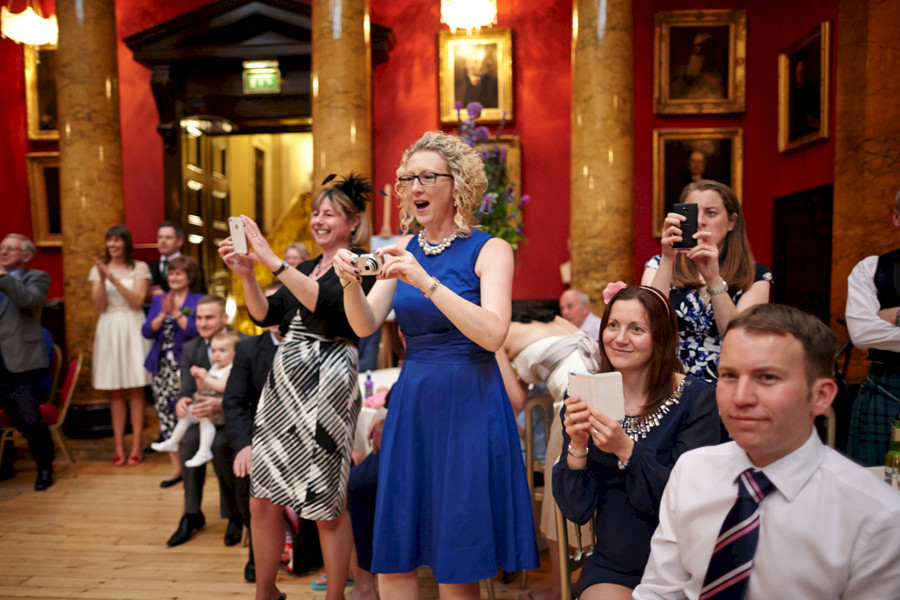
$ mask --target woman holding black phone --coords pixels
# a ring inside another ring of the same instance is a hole
[[[682,225],[688,217],[676,212],[669,212],[664,221],[661,243],[662,253],[650,259],[646,264],[641,283],[667,294],[678,319],[680,344],[678,353],[687,373],[712,381],[718,380],[717,365],[721,344],[721,334],[736,315],[754,305],[769,302],[772,276],[768,268],[754,261],[747,236],[741,206],[733,190],[725,184],[710,180],[701,180],[684,187],[679,202],[697,205],[696,246],[681,250],[676,246],[684,241]]]

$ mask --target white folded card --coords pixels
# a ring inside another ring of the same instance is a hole
[[[570,371],[568,377],[568,396],[576,396],[586,403],[598,409],[610,417],[617,420],[623,420],[625,416],[624,397],[622,378],[621,373],[616,371],[605,373],[592,374],[585,371]]]

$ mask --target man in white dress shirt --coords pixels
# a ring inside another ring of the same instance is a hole
[[[870,256],[857,263],[848,278],[848,292],[845,316],[851,340],[856,347],[868,350],[869,372],[853,404],[847,452],[850,456],[865,465],[871,466],[883,464],[890,441],[891,422],[900,418],[900,248],[879,256]],[[898,192],[891,218],[894,227],[900,227],[900,192]]]
[[[559,300],[561,315],[593,339],[598,341],[601,324],[601,319],[592,312],[589,296],[585,293],[574,288],[564,291]]]
[[[758,542],[753,556],[745,600],[782,599],[896,599],[900,593],[900,492],[820,442],[813,420],[830,406],[838,388],[831,377],[836,338],[821,321],[797,309],[775,304],[758,305],[731,321],[723,340],[716,397],[722,419],[734,442],[687,452],[676,463],[661,500],[660,523],[651,541],[651,555],[640,585],[634,590],[634,599],[699,599],[719,531],[737,496],[739,475],[747,469],[761,470],[776,487],[759,504]]]

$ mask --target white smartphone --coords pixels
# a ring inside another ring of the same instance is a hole
[[[583,371],[570,371],[568,378],[568,392],[570,396],[577,396],[584,402],[598,409],[610,417],[617,420],[623,420],[625,416],[623,383],[621,373],[615,371],[606,373],[593,374]]]
[[[230,232],[235,253],[240,254],[248,254],[248,247],[246,235],[243,222],[240,216],[231,216],[228,220]]]

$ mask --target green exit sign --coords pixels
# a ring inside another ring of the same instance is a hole
[[[281,92],[281,78],[279,69],[245,69],[243,73],[243,92],[246,94],[276,94]]]

